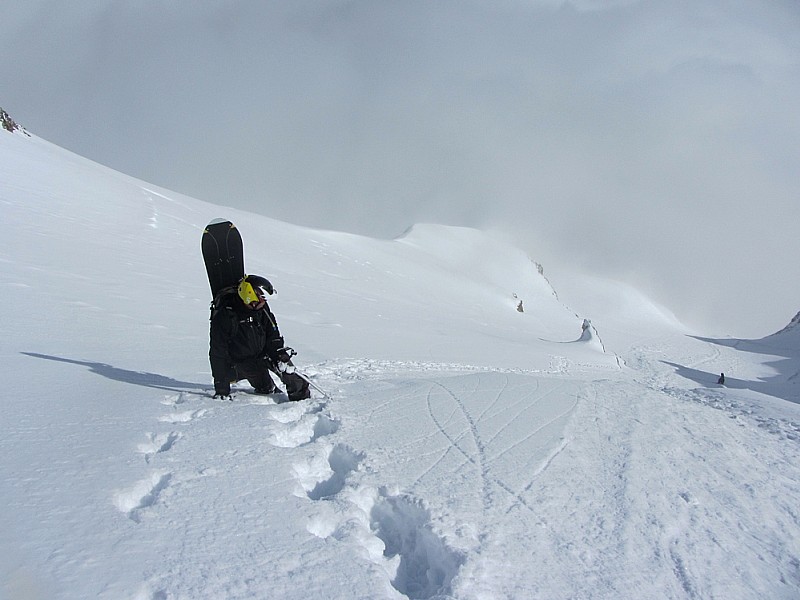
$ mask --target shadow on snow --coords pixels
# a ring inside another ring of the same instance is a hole
[[[135,385],[180,393],[186,391],[209,390],[212,386],[189,382],[180,381],[166,376],[153,373],[127,370],[103,363],[87,361],[83,361],[61,357],[31,352],[20,352],[26,356],[87,367],[92,372],[112,380]]]
[[[775,359],[764,363],[775,369],[776,374],[770,377],[753,380],[739,379],[731,373],[725,373],[724,387],[732,389],[745,389],[782,399],[789,402],[800,404],[800,333],[791,330],[780,332],[758,340],[734,339],[719,339],[691,336],[701,341],[731,348],[741,352],[750,352]],[[664,360],[664,364],[674,367],[677,374],[708,388],[718,388],[719,373],[711,373]]]

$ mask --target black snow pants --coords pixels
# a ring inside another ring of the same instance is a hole
[[[309,383],[296,373],[280,372],[267,357],[235,363],[234,367],[237,379],[247,379],[257,393],[269,394],[276,391],[276,387],[271,375],[270,371],[276,374],[284,385],[289,399],[293,401],[300,400],[310,397]]]

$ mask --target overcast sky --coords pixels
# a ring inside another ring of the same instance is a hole
[[[567,266],[633,282],[705,332],[757,337],[780,329],[800,308],[800,195],[800,4],[795,0],[575,0],[429,0],[204,0],[199,2],[26,0],[4,7],[0,30],[0,105],[32,133],[121,171],[207,201],[248,209],[291,222],[392,238],[418,220],[501,229],[544,266],[557,288],[559,270]]]

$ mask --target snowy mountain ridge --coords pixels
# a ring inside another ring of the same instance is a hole
[[[798,312],[790,321],[787,326],[782,329],[773,335],[779,335],[789,333],[796,333],[800,327],[800,312]]]
[[[0,127],[6,131],[11,133],[18,132],[24,135],[29,135],[25,129],[18,125],[10,115],[0,106]]]
[[[0,597],[64,599],[447,598],[795,598],[800,592],[800,525],[795,506],[800,488],[800,353],[789,345],[693,337],[665,310],[624,284],[564,273],[551,274],[559,296],[528,256],[485,232],[419,224],[395,241],[304,228],[189,198],[107,169],[38,138],[0,134],[0,214],[10,233],[0,253],[0,280],[6,314],[0,343],[4,435],[0,437],[0,471],[5,509],[0,515]],[[244,238],[247,270],[268,277],[279,292],[269,300],[287,342],[298,350],[297,366],[327,393],[299,403],[252,395],[246,382],[238,383],[233,403],[212,399],[207,350],[209,291],[199,249],[204,224],[222,215],[236,222]],[[715,384],[720,371],[728,374],[726,387]]]

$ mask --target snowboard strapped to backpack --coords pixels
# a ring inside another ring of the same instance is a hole
[[[201,247],[212,295],[211,312],[212,320],[216,312],[227,305],[232,294],[238,294],[239,284],[245,280],[253,286],[260,288],[269,295],[275,293],[273,286],[266,278],[255,275],[245,275],[243,242],[239,231],[231,221],[222,219],[215,219],[208,224],[203,232]],[[322,390],[301,373],[293,372],[325,397],[330,398],[328,394]]]

